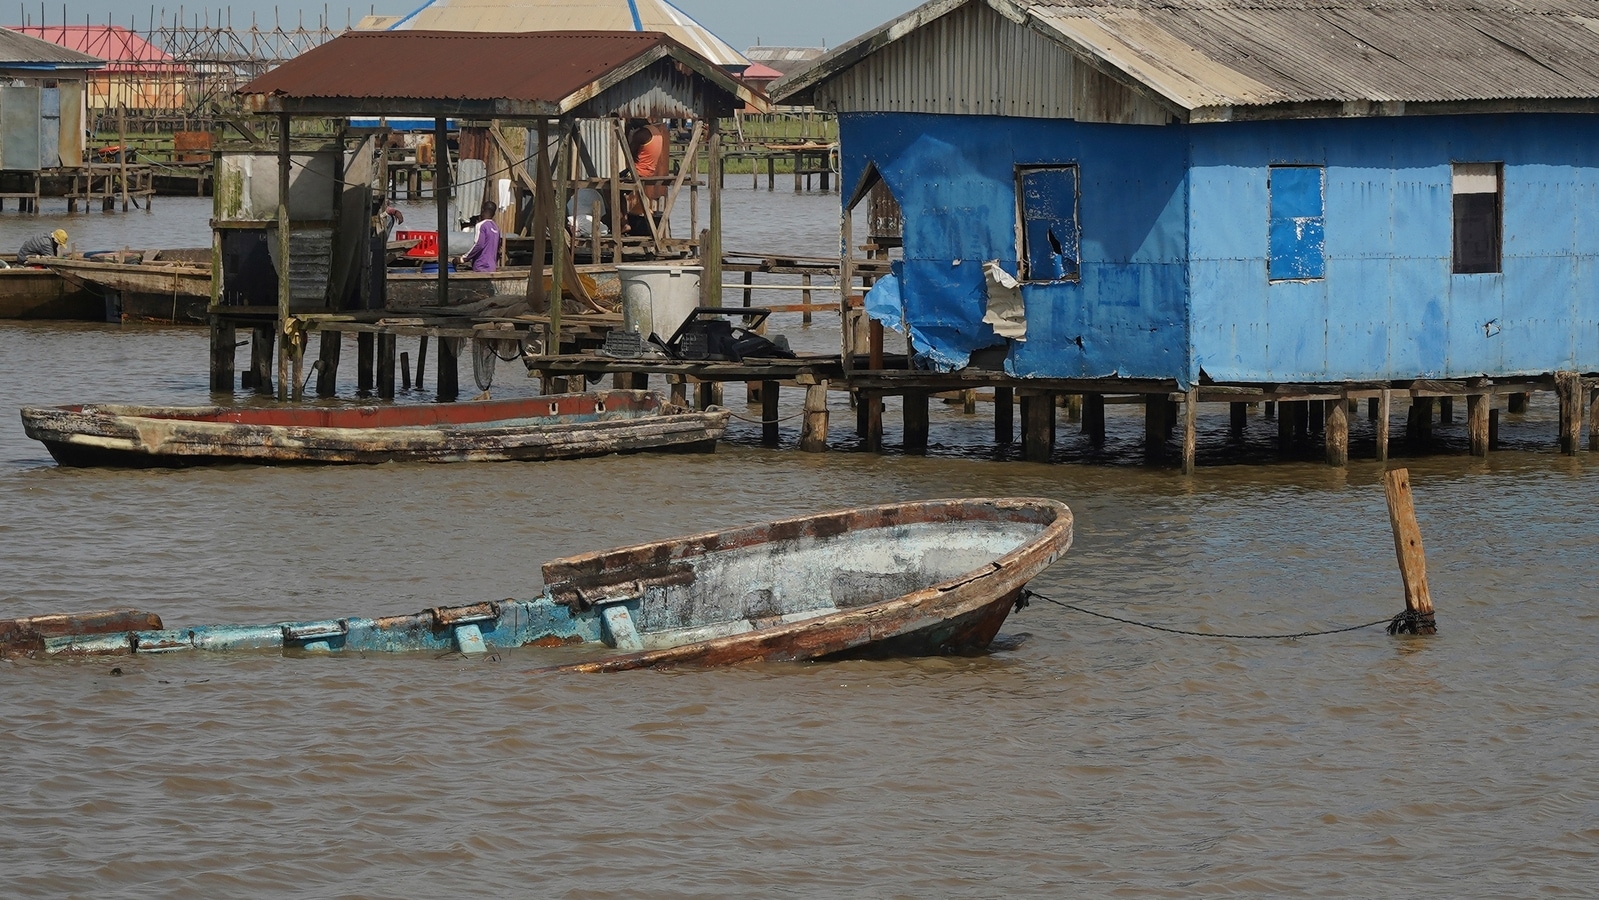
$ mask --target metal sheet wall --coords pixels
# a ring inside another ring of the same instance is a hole
[[[1522,115],[1216,124],[1191,127],[1190,267],[1194,368],[1219,381],[1329,381],[1541,374],[1562,369],[1599,370],[1599,121],[1594,116]],[[1271,163],[1326,166],[1325,277],[1299,281],[1268,282],[1268,172]],[[1452,165],[1459,162],[1503,162],[1502,267],[1497,274],[1452,273]]]
[[[1164,124],[1172,120],[1170,109],[1091,69],[1062,47],[1033,30],[1007,20],[983,3],[971,3],[888,45],[817,88],[816,106],[842,113],[880,111],[1049,118],[1127,124]]]
[[[844,183],[856,183],[871,164],[895,194],[903,213],[902,297],[915,348],[936,369],[966,367],[973,351],[998,346],[1006,349],[1005,369],[1021,377],[1161,377],[1185,380],[1188,367],[1186,256],[1186,136],[1182,127],[1133,127],[1031,118],[880,113],[840,115]],[[1013,276],[1018,268],[1016,166],[1078,165],[1081,236],[1079,279],[1022,284],[1027,340],[1006,342],[983,319],[988,299],[983,264],[992,259]]]
[[[40,167],[41,141],[41,88],[33,85],[7,86],[0,87],[0,169],[16,171],[38,171]]]

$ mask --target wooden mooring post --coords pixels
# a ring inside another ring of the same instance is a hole
[[[1407,469],[1399,468],[1384,473],[1385,491],[1397,558],[1404,586],[1406,611],[1389,626],[1390,633],[1434,634],[1436,630],[1433,605],[1427,583],[1425,557]]]

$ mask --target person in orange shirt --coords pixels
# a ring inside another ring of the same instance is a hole
[[[670,157],[666,128],[641,119],[629,120],[629,147],[635,162],[635,171],[640,179],[670,175]],[[626,230],[633,234],[649,234],[649,224],[645,217],[650,214],[653,201],[665,196],[668,190],[664,184],[648,183],[643,186],[642,196],[635,194],[630,197]]]

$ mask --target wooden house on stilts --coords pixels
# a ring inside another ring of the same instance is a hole
[[[1282,436],[1323,418],[1328,462],[1345,462],[1350,401],[1368,398],[1377,421],[1377,457],[1386,457],[1388,403],[1408,396],[1414,428],[1431,427],[1434,400],[1466,399],[1471,452],[1486,454],[1494,397],[1554,388],[1561,398],[1561,447],[1572,453],[1599,363],[1599,22],[1589,0],[1320,0],[934,0],[838,48],[772,87],[773,102],[807,104],[839,114],[845,210],[883,183],[903,210],[903,258],[865,301],[871,325],[844,330],[852,383],[872,392],[905,395],[907,423],[928,390],[989,383],[1003,396],[1003,439],[1010,439],[1010,391],[1021,391],[1026,456],[1049,458],[1057,393],[1083,393],[1085,429],[1102,431],[1106,395],[1143,395],[1148,444],[1163,444],[1182,416],[1184,470],[1192,469],[1197,404],[1231,402],[1233,427],[1242,429],[1246,402],[1276,403]],[[871,332],[884,324],[905,329],[914,356],[911,370],[881,370]]]
[[[669,240],[653,221],[641,241],[703,258],[705,300],[715,303],[720,295],[719,118],[763,98],[716,65],[663,33],[559,32],[504,33],[404,31],[347,32],[240,88],[246,109],[274,123],[277,141],[219,153],[216,225],[211,382],[216,390],[232,389],[234,329],[252,327],[255,346],[249,382],[258,391],[299,398],[302,356],[310,331],[324,334],[317,390],[330,394],[341,331],[360,334],[359,387],[393,397],[397,334],[436,338],[439,399],[455,399],[458,343],[477,334],[468,315],[447,316],[451,303],[448,240],[436,239],[437,303],[427,317],[405,309],[403,326],[385,312],[383,267],[383,128],[350,128],[350,117],[422,117],[433,121],[436,146],[446,147],[447,119],[491,134],[500,154],[483,175],[491,184],[506,178],[516,185],[515,221],[533,248],[525,294],[535,315],[511,325],[543,331],[538,345],[552,355],[573,341],[562,306],[546,297],[572,285],[573,249],[567,223],[569,198],[583,185],[605,193],[614,211],[646,186],[620,166],[603,178],[589,168],[591,145],[603,142],[616,159],[631,160],[622,125],[630,117],[693,123],[685,165],[668,180],[667,205],[686,181],[695,182],[696,147],[709,155],[709,227],[685,240]],[[438,236],[451,231],[449,155],[441,152],[434,161]],[[520,154],[497,136],[500,124],[529,129],[528,151]],[[290,124],[295,118],[334,122],[333,139],[324,131],[297,136]],[[621,258],[620,231],[609,255]],[[276,338],[276,378],[270,364]]]

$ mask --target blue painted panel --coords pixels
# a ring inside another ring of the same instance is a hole
[[[1503,256],[1543,256],[1570,253],[1574,247],[1576,215],[1571,181],[1572,167],[1537,164],[1507,165],[1504,170],[1503,205]]]
[[[1137,377],[1189,377],[1184,266],[1187,228],[1184,141],[1178,129],[1084,124],[1069,121],[877,113],[840,116],[843,183],[855,184],[869,164],[876,166],[904,211],[903,301],[913,345],[928,365],[942,369],[964,366],[973,351],[1003,343],[982,320],[987,302],[981,263],[996,259],[1010,272],[1018,269],[1017,175],[1018,167],[1076,166],[1079,281],[1024,285],[1023,296],[1029,310],[1027,341],[1011,343],[1009,362],[1021,375],[1067,377],[1089,372]]]
[[[1391,312],[1391,261],[1386,259],[1334,259],[1329,261],[1328,281],[1345,287],[1343,297],[1354,296],[1363,298],[1355,309],[1346,303],[1329,303],[1326,377],[1336,380],[1358,380],[1366,378],[1374,360],[1381,361],[1387,358]]]
[[[1393,378],[1507,374],[1599,365],[1599,290],[1593,264],[1599,257],[1599,116],[1508,115],[1218,124],[1191,128],[1190,220],[1194,354],[1213,379],[1284,380],[1324,372],[1328,378]],[[1273,254],[1251,231],[1254,223],[1276,216],[1277,197],[1267,202],[1235,187],[1274,165],[1317,162],[1317,145],[1327,166],[1325,216],[1325,340],[1317,344],[1308,295],[1298,288],[1281,292],[1272,284],[1267,344],[1255,353],[1236,335],[1253,327],[1261,315],[1249,300]],[[1453,228],[1452,162],[1503,161],[1505,250],[1503,275],[1452,275]],[[1233,267],[1241,260],[1258,260],[1261,268]]]
[[[1196,260],[1190,270],[1190,289],[1194,296],[1213,296],[1225,290],[1231,301],[1224,307],[1217,304],[1195,305],[1192,310],[1191,338],[1193,342],[1196,369],[1215,379],[1218,373],[1238,371],[1248,360],[1252,365],[1263,353],[1267,340],[1267,284],[1264,274],[1264,263],[1258,260]]]
[[[1574,297],[1576,271],[1571,257],[1516,257],[1504,259],[1505,270],[1502,276],[1454,276],[1456,294],[1464,295],[1482,279],[1493,283],[1496,277],[1502,291],[1502,332],[1498,338],[1503,344],[1503,365],[1512,373],[1543,373],[1571,366],[1574,360],[1576,335],[1572,326],[1578,315]],[[1591,296],[1585,307],[1593,309]]]
[[[1024,265],[1023,278],[1030,281],[1054,281],[1077,277],[1079,268],[1079,228],[1077,218],[1078,190],[1078,172],[1075,166],[1020,170],[1018,174]]]

